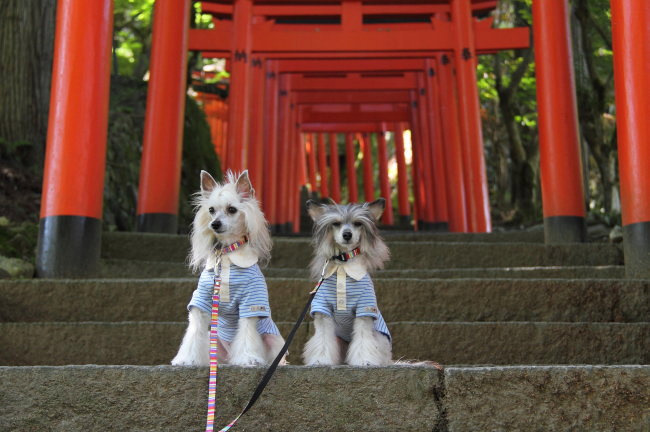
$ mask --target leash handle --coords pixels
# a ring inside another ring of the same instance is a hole
[[[275,372],[279,364],[286,353],[297,331],[304,320],[311,304],[315,296],[325,279],[325,270],[330,261],[327,260],[322,270],[320,279],[315,287],[309,294],[309,298],[300,315],[289,334],[282,348],[267,370],[254,392],[246,406],[238,416],[226,426],[222,428],[219,432],[226,432],[232,428],[237,422],[248,410],[252,408],[262,393]]]

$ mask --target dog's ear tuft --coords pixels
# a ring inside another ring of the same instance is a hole
[[[249,179],[248,170],[244,170],[240,175],[237,180],[236,185],[236,190],[238,194],[242,197],[246,199],[254,197],[255,193],[254,189]]]
[[[307,200],[306,205],[307,211],[313,221],[317,220],[322,216],[326,209],[325,205],[321,205],[312,200]]]
[[[201,183],[201,190],[204,195],[209,195],[214,189],[217,185],[217,183],[211,175],[207,171],[202,170],[200,175]]]
[[[365,203],[363,207],[367,207],[370,212],[375,219],[375,220],[379,220],[386,206],[386,202],[384,198],[380,198],[370,203]]]

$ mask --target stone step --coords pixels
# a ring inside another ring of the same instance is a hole
[[[240,420],[236,430],[241,431],[389,431],[548,430],[647,430],[650,423],[650,366],[640,366],[464,367],[449,367],[443,373],[430,367],[353,368],[349,367],[317,368],[288,366],[279,368],[255,407]],[[109,430],[142,430],[175,431],[199,430],[204,426],[207,398],[208,368],[177,368],[169,366],[93,366],[54,367],[0,367],[0,430],[102,431]],[[260,368],[244,368],[220,366],[217,390],[216,426],[222,427],[235,417],[246,402],[264,371]]]
[[[388,322],[392,334],[394,358],[428,360],[433,360],[443,364],[466,365],[622,364],[650,364],[650,323],[576,323],[492,322],[477,323],[447,322]],[[123,322],[119,323],[83,322],[79,323],[0,323],[0,365],[131,364],[155,365],[168,363],[176,353],[186,325],[182,322]],[[300,364],[300,353],[310,330],[311,323],[304,323],[291,349],[290,363]],[[282,334],[287,335],[292,323],[277,322]]]
[[[570,279],[579,278],[604,278],[613,279],[624,278],[625,274],[624,267],[619,265],[605,265],[601,266],[548,266],[526,267],[482,268],[440,268],[412,270],[386,269],[375,272],[375,277],[388,278],[566,278]],[[115,259],[103,259],[101,278],[175,278],[194,277],[191,271],[186,264],[178,262],[146,261],[139,261]],[[305,268],[289,268],[267,267],[262,270],[266,277],[298,277],[307,279],[309,275],[309,270]]]
[[[390,241],[389,245],[392,258],[386,267],[390,269],[474,268],[549,266],[586,266],[619,265],[623,264],[623,253],[618,245],[607,243],[593,243],[562,245],[547,245],[535,243],[491,243],[481,242],[471,243],[419,241]],[[182,236],[122,233],[110,233],[103,237],[102,258],[147,261],[157,261],[185,263],[189,245],[187,238]],[[283,238],[275,237],[271,266],[285,268],[307,268],[311,259],[312,249],[309,238]]]
[[[650,281],[639,280],[501,279],[430,279],[376,278],[374,283],[380,308],[387,321],[467,321],[632,322],[647,321],[650,316]],[[36,280],[0,282],[0,322],[93,321],[184,321],[186,317],[186,306],[197,283],[197,278],[185,279]],[[304,279],[290,278],[267,278],[274,319],[292,322],[297,318],[307,299],[307,294],[313,284]]]
[[[0,368],[0,401],[0,430],[103,431],[198,431],[205,427],[208,368],[84,366],[58,367]],[[339,431],[388,430],[415,431],[432,430],[440,420],[439,410],[433,390],[441,388],[442,373],[433,368],[398,367],[384,368],[309,368],[288,366],[279,368],[255,407],[237,424],[236,431]],[[260,368],[242,368],[222,366],[219,371],[217,389],[218,394],[215,426],[223,427],[241,411],[264,371]]]
[[[555,366],[547,367],[448,368],[444,375],[445,395],[442,404],[444,408],[447,431],[564,431],[570,430],[591,431],[650,431],[650,366]]]

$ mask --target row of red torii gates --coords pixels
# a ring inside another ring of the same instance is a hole
[[[218,132],[224,167],[235,170],[248,168],[268,219],[274,227],[299,227],[299,188],[307,181],[315,188],[318,171],[323,179],[329,164],[331,182],[328,194],[321,179],[320,193],[340,198],[337,134],[345,134],[349,200],[358,200],[353,134],[360,137],[365,199],[374,196],[374,181],[370,161],[370,133],[376,133],[381,195],[388,195],[385,131],[394,131],[398,174],[398,217],[411,217],[401,131],[411,128],[413,139],[412,185],[415,199],[413,219],[420,228],[446,228],[458,232],[490,232],[491,226],[476,76],[476,55],[529,46],[527,28],[493,29],[491,19],[477,19],[495,8],[497,0],[364,1],[360,0],[287,1],[263,0],[202,1],[202,11],[213,15],[214,29],[190,29],[190,0],[157,0],[155,4],[149,87],[137,212],[139,231],[176,233],[187,59],[188,50],[201,52],[206,57],[227,58],[232,78],[227,109],[228,120]],[[99,262],[112,26],[112,0],[59,0],[50,114],[37,263],[40,276],[80,276],[96,274]],[[551,243],[585,241],[585,201],[574,88],[567,0],[534,0],[533,9],[542,186],[546,242]],[[627,275],[650,277],[650,171],[643,166],[650,161],[648,75],[650,71],[650,4],[628,0],[612,0],[612,12],[624,238]],[[223,119],[226,107],[211,105]],[[314,132],[316,140],[303,139]],[[329,163],[324,156],[330,147]]]

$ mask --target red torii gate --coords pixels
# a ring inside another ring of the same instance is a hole
[[[257,6],[248,0],[230,5],[213,5],[204,2],[206,11],[219,14],[233,14],[232,22],[222,21],[212,30],[193,30],[190,35],[190,48],[220,54],[233,53],[232,70],[238,80],[246,82],[251,68],[242,60],[252,58],[256,54],[282,58],[309,53],[324,57],[332,56],[368,54],[382,58],[387,52],[394,56],[432,56],[439,51],[452,51],[456,57],[465,59],[458,66],[461,95],[469,91],[474,96],[461,99],[464,141],[473,145],[471,152],[477,160],[470,163],[471,169],[468,175],[476,177],[469,185],[469,190],[473,231],[488,231],[490,222],[478,109],[478,96],[474,75],[474,60],[470,61],[476,53],[491,52],[504,48],[525,47],[528,43],[527,29],[496,30],[491,28],[491,20],[472,22],[469,0],[455,0],[451,3],[441,2],[423,7],[415,5],[411,10],[415,13],[432,13],[429,23],[362,25],[364,13],[396,13],[396,5],[380,4],[368,10],[360,1],[349,1],[323,8],[317,5],[297,4],[290,8],[269,4]],[[328,26],[276,24],[262,18],[270,16],[280,16],[284,13],[301,16],[335,12],[341,16],[340,25]],[[236,143],[237,148],[248,148],[248,128],[237,130],[232,128],[228,143]],[[233,82],[231,98],[246,99],[247,95]],[[241,168],[242,158],[240,152],[228,165],[235,169]],[[474,5],[476,9],[487,10],[497,3],[482,1]],[[458,19],[453,23],[435,14],[451,13]],[[260,22],[252,23],[253,16],[261,16]],[[238,115],[233,108],[232,116],[244,116],[243,112]],[[237,39],[246,41],[243,45],[237,45]],[[463,68],[471,70],[465,73],[461,72]]]
[[[224,16],[232,14],[232,22],[222,21],[216,30],[188,32],[189,0],[156,0],[147,121],[138,209],[139,227],[146,231],[174,231],[175,225],[180,146],[179,127],[183,106],[183,89],[186,53],[190,42],[192,49],[222,52],[231,58],[234,79],[230,138],[246,136],[244,112],[250,66],[244,61],[259,53],[273,65],[277,58],[360,58],[433,57],[444,53],[457,63],[458,93],[458,115],[461,121],[458,135],[472,146],[472,151],[482,152],[474,75],[474,55],[494,51],[514,39],[517,30],[485,30],[486,21],[473,22],[470,11],[487,11],[494,7],[497,1],[439,0],[426,4],[397,5],[387,1],[367,5],[352,1],[321,1],[318,6],[267,1],[259,5],[250,0],[236,0],[234,4],[217,4]],[[71,0],[58,1],[50,116],[40,223],[37,268],[39,276],[80,276],[96,274],[98,268],[111,38],[112,30],[112,0],[81,2]],[[548,242],[575,241],[584,237],[584,202],[579,161],[573,91],[566,0],[533,0],[538,75],[538,88],[542,183],[546,234]],[[650,276],[650,176],[644,166],[650,153],[647,123],[648,112],[648,74],[650,34],[650,3],[611,0],[618,117],[619,145],[626,267],[629,276]],[[321,13],[341,16],[340,23],[316,33],[313,25],[294,26],[271,22],[268,17],[293,15],[316,6]],[[363,22],[364,14],[419,13],[428,7],[438,15],[427,24],[410,23],[406,25]],[[480,231],[489,229],[484,208],[468,209]],[[484,178],[484,170],[475,166],[467,174]],[[470,195],[481,198],[487,195],[474,187]],[[264,103],[265,107],[279,101],[271,95]],[[485,199],[474,199],[469,202],[488,203]],[[242,150],[246,150],[247,140],[242,140]],[[563,123],[552,123],[563,115]],[[252,16],[262,17],[253,23]]]
[[[313,103],[314,87],[328,88],[335,91],[347,88],[357,89],[357,100],[355,105],[361,109],[357,112],[348,111],[344,114],[333,112],[335,107],[339,109],[347,109],[351,105],[320,105],[323,112],[318,114],[318,119],[310,118],[309,114],[314,114],[304,109],[300,112],[299,125],[305,122],[312,123],[338,123],[362,121],[374,121],[380,123],[411,122],[415,90],[420,90],[420,85],[414,75],[406,77],[394,77],[387,87],[392,88],[400,87],[404,91],[393,94],[393,105],[377,104],[380,100],[373,97],[369,98],[374,104],[365,106],[372,108],[364,112],[362,103],[364,99],[362,88],[376,88],[371,78],[359,79],[354,77],[330,79],[324,78],[317,80],[305,79],[299,83],[309,86],[305,90],[312,90],[300,94],[310,95]],[[442,225],[447,226],[446,203],[444,192],[438,196],[440,188],[444,191],[444,176],[441,171],[430,165],[436,176],[436,181],[429,177],[421,196],[418,200],[418,210],[421,203],[426,203],[429,211],[428,215],[421,218],[418,225]],[[365,200],[369,199],[367,195],[372,186],[372,178],[368,159],[363,151],[364,180]],[[422,141],[415,146],[415,150],[426,150],[429,146],[429,142]],[[437,220],[433,217],[432,196],[437,198],[435,209],[439,212]],[[388,180],[380,175],[380,184],[385,184]],[[401,96],[400,104],[396,103],[395,95]],[[384,147],[381,136],[378,142],[379,146]],[[350,200],[355,200],[357,194],[353,192]],[[439,186],[437,191],[433,194],[433,186]],[[406,190],[400,189],[400,195],[405,195]],[[363,148],[368,140],[361,140]],[[351,149],[346,156],[351,159]],[[416,174],[413,181],[421,176]],[[348,148],[352,139],[348,138]],[[431,170],[423,170],[424,175]],[[355,187],[354,181],[349,187]],[[422,103],[422,108],[429,104]],[[365,94],[376,95],[367,92]],[[298,88],[303,89],[299,84]]]

